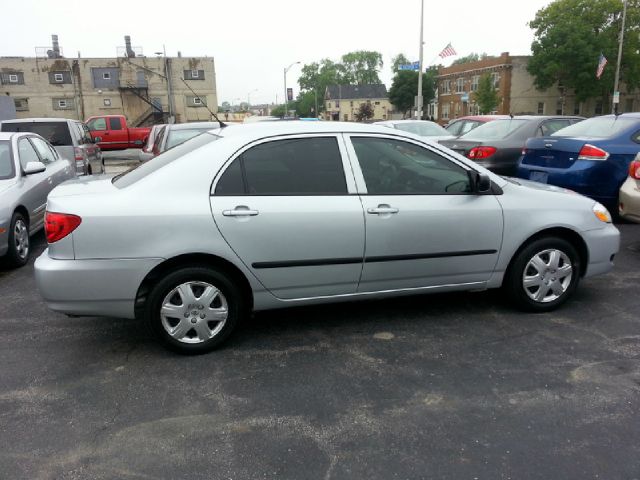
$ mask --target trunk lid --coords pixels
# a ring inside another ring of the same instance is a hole
[[[54,188],[49,195],[50,199],[72,196],[92,194],[98,194],[117,191],[111,180],[114,175],[98,175],[96,176],[82,177],[67,181]]]
[[[485,142],[481,141],[473,141],[454,139],[450,140],[439,141],[440,144],[466,157],[468,153],[472,148],[477,146],[484,145]]]
[[[544,137],[540,138],[530,138],[526,143],[523,157],[521,164],[546,168],[552,168],[567,169],[576,161],[583,146],[588,143],[597,147],[598,139],[562,137]]]

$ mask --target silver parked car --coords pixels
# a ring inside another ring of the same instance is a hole
[[[153,155],[156,156],[167,150],[209,130],[216,129],[220,126],[218,122],[191,122],[179,124],[169,124],[164,126],[158,131],[152,150]]]
[[[248,311],[362,298],[502,287],[519,306],[536,312],[555,309],[573,294],[581,278],[610,271],[619,245],[619,233],[605,208],[590,199],[556,187],[504,179],[448,149],[417,136],[380,126],[334,122],[266,122],[258,124],[230,126],[203,134],[115,178],[71,182],[57,188],[49,195],[48,212],[58,229],[49,232],[50,247],[35,261],[38,288],[51,309],[73,315],[96,315],[143,318],[167,345],[182,352],[204,352],[220,344]]]
[[[62,157],[74,161],[76,170],[78,175],[84,175],[99,174],[104,172],[104,167],[101,150],[93,141],[88,127],[80,121],[63,118],[26,118],[14,120],[7,120],[0,123],[0,132],[30,132],[38,134],[49,142]]]
[[[28,261],[30,250],[30,235],[42,228],[46,205],[47,196],[54,187],[66,180],[75,177],[75,171],[70,161],[59,156],[54,148],[38,135],[29,133],[0,133],[0,257],[4,255],[12,266],[22,266]]]

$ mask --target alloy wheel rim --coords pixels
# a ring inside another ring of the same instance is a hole
[[[546,249],[535,254],[529,261],[524,270],[522,280],[524,290],[529,298],[539,303],[547,303],[555,301],[563,295],[570,285],[573,275],[573,267],[567,254],[560,250],[556,249]]]
[[[227,301],[223,293],[215,286],[206,282],[196,281],[191,281],[180,284],[169,292],[165,297],[160,307],[161,323],[166,332],[174,339],[182,343],[191,344],[199,344],[212,339],[220,332],[226,323],[229,311]]]
[[[22,219],[18,219],[14,226],[14,243],[16,252],[18,256],[22,259],[27,258],[29,251],[29,236],[28,229],[25,223]]]

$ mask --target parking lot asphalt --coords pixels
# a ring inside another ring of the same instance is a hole
[[[499,292],[447,294],[257,313],[243,324],[222,350],[190,358],[173,354],[152,341],[136,321],[108,318],[71,318],[48,311],[35,290],[32,265],[16,270],[0,269],[0,479],[492,479],[640,479],[640,225],[621,225],[622,244],[613,273],[583,281],[575,297],[557,312],[549,314],[521,314],[504,303]],[[45,248],[41,233],[35,238],[35,255]]]

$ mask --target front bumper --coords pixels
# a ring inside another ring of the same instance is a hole
[[[35,274],[37,287],[48,307],[52,310],[72,315],[134,318],[134,302],[139,287],[146,275],[164,259],[157,258],[125,259],[62,260],[50,258],[48,248],[35,261]]]
[[[609,272],[614,267],[613,258],[618,252],[620,245],[620,232],[613,224],[608,224],[603,228],[583,232],[583,237],[587,245],[589,256],[585,277],[592,276]]]

